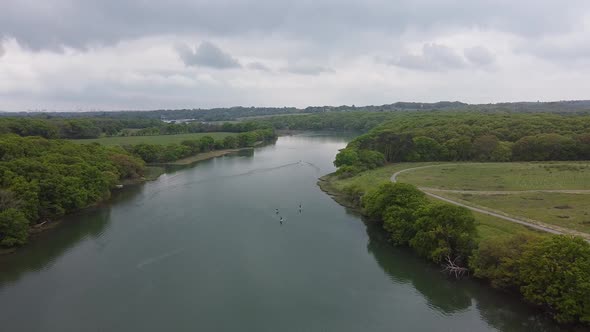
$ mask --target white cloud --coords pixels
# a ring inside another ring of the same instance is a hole
[[[246,105],[290,106],[391,103],[400,100],[434,101],[455,100],[478,102],[588,98],[586,86],[590,86],[590,1],[572,0],[566,6],[556,1],[380,0],[320,0],[312,2],[277,0],[237,1],[174,0],[164,3],[135,0],[106,0],[98,2],[59,0],[4,0],[0,15],[0,104],[2,110],[45,109],[141,109]],[[317,15],[328,10],[330,15]],[[194,47],[195,41],[204,41]]]

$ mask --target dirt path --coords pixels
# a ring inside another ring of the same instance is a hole
[[[553,190],[549,189],[529,190],[522,190],[500,191],[492,191],[470,190],[462,190],[442,189],[425,187],[421,187],[421,189],[427,191],[453,193],[464,194],[487,195],[495,195],[514,194],[537,193],[554,193],[577,194],[590,194],[590,190]]]
[[[590,242],[590,234],[583,233],[551,225],[547,225],[541,222],[535,220],[527,221],[516,217],[498,213],[488,210],[472,206],[444,197],[428,191],[452,192],[461,193],[476,193],[478,192],[455,190],[445,190],[419,187],[419,189],[429,196],[448,203],[467,208],[467,209],[488,215],[519,224],[538,230],[554,234],[578,235],[586,239],[586,241]],[[405,169],[397,172],[392,175],[390,179],[393,183],[397,182],[397,177],[402,173],[416,170],[444,165],[442,164],[436,164]],[[556,190],[551,192],[577,192],[590,193],[590,190]],[[530,191],[519,191],[515,193],[531,192],[547,192],[547,191],[534,190]],[[491,193],[494,191],[480,191],[480,193]],[[499,193],[514,193],[512,190],[508,192],[496,192]],[[446,166],[458,165],[456,164],[444,164]]]

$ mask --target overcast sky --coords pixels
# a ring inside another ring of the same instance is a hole
[[[0,110],[95,110],[259,106],[358,105],[391,103],[397,101],[422,101],[457,100],[474,103],[575,99],[590,99],[590,0],[357,0],[265,0],[251,1],[229,0],[177,0],[157,1],[135,0],[2,0],[0,12]]]

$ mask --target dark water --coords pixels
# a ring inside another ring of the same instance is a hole
[[[172,172],[151,183],[125,190],[117,195],[112,204],[73,216],[56,229],[44,234],[16,254],[0,258],[0,330],[5,331],[430,331],[557,331],[552,323],[518,301],[472,281],[454,281],[441,274],[438,269],[407,251],[390,247],[379,232],[337,204],[316,186],[317,177],[333,171],[332,161],[338,149],[345,146],[346,138],[308,135],[281,138],[275,145],[260,148],[241,156],[228,156],[200,163],[197,167]],[[275,208],[285,220],[281,226]]]

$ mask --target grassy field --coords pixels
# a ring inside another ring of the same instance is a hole
[[[94,139],[74,139],[70,141],[83,144],[98,143],[109,146],[118,145],[132,145],[141,143],[156,144],[164,144],[179,143],[185,140],[191,140],[198,139],[204,136],[210,136],[217,140],[223,139],[227,136],[232,136],[237,135],[237,133],[221,132],[213,132],[209,133],[193,133],[189,134],[167,135],[147,136],[105,137]]]
[[[355,185],[366,191],[376,187],[381,183],[390,181],[391,176],[396,172],[403,169],[422,166],[436,163],[399,163],[397,164],[392,164],[382,167],[364,172],[351,178],[337,180],[332,183],[334,187],[339,190],[346,186]]]
[[[590,163],[577,163],[556,162],[552,163],[474,163],[452,164],[421,169],[413,170],[399,175],[398,181],[409,183],[422,187],[459,190],[484,190],[493,191],[551,189],[555,190],[570,189],[590,189]]]
[[[389,165],[365,172],[351,178],[334,180],[330,183],[336,190],[340,190],[346,186],[352,185],[356,185],[366,191],[376,187],[380,184],[389,181],[392,174],[400,170],[409,168],[437,164],[435,163],[402,163]],[[498,237],[504,237],[519,233],[544,234],[521,225],[510,222],[505,220],[479,213],[474,212],[474,216],[476,220],[478,233],[481,238]],[[429,198],[434,201],[438,201],[433,198]]]
[[[515,216],[523,217],[566,228],[588,233],[590,233],[590,194],[539,193],[505,194],[482,195],[451,193],[436,193],[443,196],[499,211]]]

